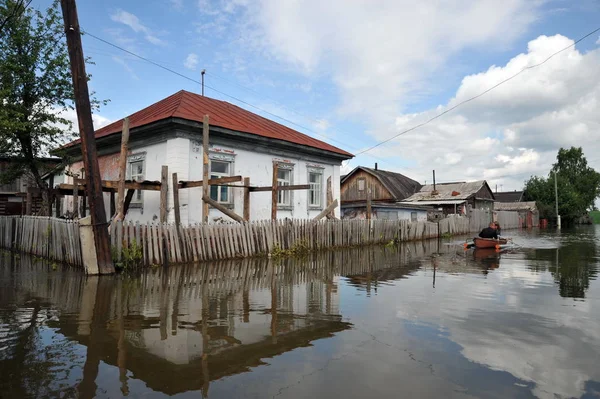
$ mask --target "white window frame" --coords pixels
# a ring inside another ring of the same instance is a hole
[[[136,182],[141,182],[145,180],[146,170],[146,153],[144,152],[140,153],[129,155],[127,159],[127,171],[126,175],[128,180],[134,180],[132,170],[133,165],[138,163],[142,163],[142,171],[141,175],[136,173]],[[131,207],[141,207],[143,204],[144,193],[143,190],[136,190],[130,204]]]
[[[235,163],[234,165],[235,156],[230,154],[214,153],[209,153],[209,178],[213,178],[213,176],[220,177],[226,177],[233,176]],[[221,196],[223,187],[218,186],[217,197],[217,201],[218,203],[227,207],[233,207],[234,202],[232,194],[234,193],[231,187],[226,188],[228,201],[221,201]],[[228,173],[212,172],[212,165],[213,161],[227,163],[228,165]],[[212,193],[212,186],[211,189],[211,193],[208,194],[213,200]]]
[[[289,163],[282,163],[278,162],[278,174],[277,178],[278,186],[285,185],[294,185],[294,165]],[[277,205],[278,209],[287,210],[293,209],[293,194],[292,190],[282,190],[277,192]],[[289,179],[280,179],[279,174],[280,170],[289,173]]]
[[[324,201],[324,183],[323,185],[324,177],[324,169],[315,167],[307,167],[307,183],[310,187],[307,193],[307,201],[309,209],[318,210],[322,210]],[[318,203],[311,203],[311,195],[314,190],[316,185],[318,188],[318,195],[316,195],[317,200],[318,198]],[[312,174],[318,175],[318,182],[312,183],[310,178]]]

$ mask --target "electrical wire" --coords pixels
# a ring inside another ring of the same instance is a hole
[[[258,110],[264,113],[293,125],[313,134],[343,145],[346,145],[346,143],[315,132],[306,127],[296,123],[286,118],[282,117],[255,105],[217,89],[204,83],[204,87],[238,102]],[[87,35],[95,39],[120,50],[160,68],[176,75],[182,78],[197,84],[202,84],[202,82],[176,71],[150,59],[146,58],[108,41],[92,34],[90,32],[82,30],[82,34]]]
[[[518,72],[492,86],[479,94],[462,101],[448,109],[440,113],[424,122],[414,126],[399,133],[370,147],[355,154],[355,156],[363,154],[372,150],[398,137],[424,126],[446,114],[463,105],[483,96],[501,85],[513,79],[525,71],[538,67],[544,64],[555,56],[573,47],[580,42],[600,31],[600,27],[580,38],[570,45],[552,54],[544,60],[536,64],[525,67]]]

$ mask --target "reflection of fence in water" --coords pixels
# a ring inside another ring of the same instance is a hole
[[[174,289],[179,287],[177,295],[180,299],[197,298],[203,294],[220,298],[241,291],[255,291],[271,289],[273,285],[297,285],[318,281],[329,282],[336,276],[351,276],[399,266],[434,253],[449,253],[456,249],[435,240],[403,243],[397,246],[368,248],[356,248],[312,253],[305,258],[260,258],[213,262],[194,265],[163,267],[148,270],[138,277],[116,277],[123,280],[124,288],[127,292],[126,296],[137,302],[141,300],[148,305],[157,301],[169,290],[170,295],[175,295]],[[24,255],[17,259],[14,255],[7,254],[1,258],[0,276],[6,281],[10,281],[11,288],[20,291],[25,291],[56,304],[67,306],[66,310],[76,310],[83,294],[86,278],[76,270],[62,267],[55,271],[47,262]]]

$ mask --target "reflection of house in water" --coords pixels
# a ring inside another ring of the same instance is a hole
[[[67,280],[49,271],[49,267],[30,263],[31,273],[22,273],[18,284],[22,290],[68,309],[68,313],[49,324],[59,333],[86,346],[86,362],[79,390],[83,397],[95,392],[98,367],[101,361],[120,369],[122,392],[127,392],[128,375],[144,381],[149,388],[169,395],[192,390],[208,390],[209,381],[247,371],[252,367],[265,364],[265,360],[300,347],[310,346],[313,340],[327,338],[352,326],[339,315],[339,297],[337,279],[323,260],[308,261],[300,265],[288,260],[278,264],[269,260],[249,260],[198,267],[176,267],[151,271],[137,279],[108,279],[86,278],[73,273]]]

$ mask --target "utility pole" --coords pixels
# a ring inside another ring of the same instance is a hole
[[[115,272],[112,261],[103,196],[96,146],[85,66],[81,39],[81,35],[75,0],[61,0],[61,5],[65,27],[73,84],[76,109],[81,140],[82,155],[85,169],[86,190],[89,197],[89,203],[99,274],[110,274]]]
[[[556,171],[554,171],[554,175],[555,179],[554,178],[555,186],[555,203],[557,219],[557,227],[560,231],[561,227],[561,216],[559,215],[558,204],[558,198],[557,179],[557,175]]]

